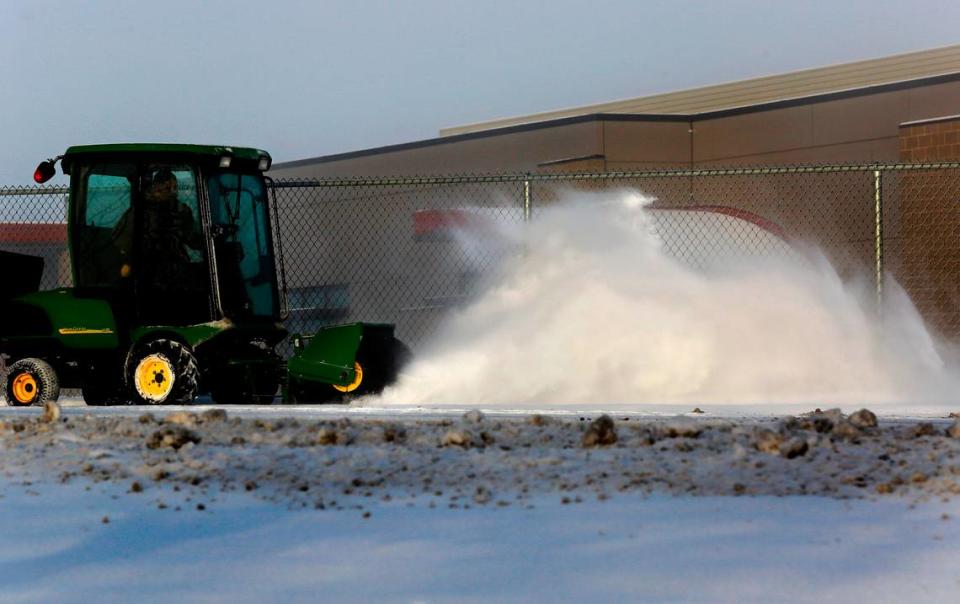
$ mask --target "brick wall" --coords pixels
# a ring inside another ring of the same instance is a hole
[[[960,116],[905,124],[900,127],[899,141],[900,145],[900,160],[907,162],[924,162],[960,159]]]
[[[899,199],[900,223],[900,238],[890,247],[899,252],[896,275],[926,319],[943,334],[953,338],[960,338],[960,188],[957,184],[955,171],[926,171],[922,173],[900,172],[893,188]],[[906,162],[960,161],[960,116],[904,124],[899,129],[900,160]]]

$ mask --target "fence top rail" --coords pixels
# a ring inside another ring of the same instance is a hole
[[[846,164],[799,166],[767,166],[728,168],[644,170],[634,171],[602,172],[473,174],[441,176],[346,177],[298,178],[274,178],[275,188],[345,187],[368,186],[430,185],[504,183],[542,182],[551,181],[605,181],[652,178],[676,178],[806,174],[822,174],[852,172],[923,171],[935,170],[960,169],[960,160],[950,162]]]
[[[46,196],[50,195],[65,194],[69,194],[69,187],[65,186],[0,186],[0,197]]]
[[[960,161],[949,162],[846,164],[798,166],[766,166],[727,168],[644,170],[632,171],[602,172],[473,174],[439,176],[343,177],[297,178],[273,178],[273,187],[280,189],[289,188],[434,185],[539,182],[560,181],[611,181],[633,179],[712,177],[806,174],[822,174],[852,172],[870,172],[923,171],[960,169]],[[0,186],[0,197],[12,197],[58,195],[69,194],[69,186]]]

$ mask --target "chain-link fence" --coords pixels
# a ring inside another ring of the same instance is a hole
[[[44,271],[40,285],[43,290],[71,285],[72,279],[70,263],[66,251],[67,233],[66,222],[67,200],[69,189],[65,187],[45,187],[28,186],[24,187],[0,187],[0,249],[44,258]],[[0,275],[4,271],[0,266]]]
[[[433,334],[443,317],[472,296],[489,270],[514,251],[509,233],[553,204],[581,196],[585,204],[601,201],[595,194],[630,188],[654,199],[649,208],[666,250],[691,264],[720,261],[731,254],[783,253],[799,246],[816,246],[844,278],[869,278],[879,297],[890,274],[905,288],[927,321],[945,336],[960,337],[960,241],[960,163],[677,170],[618,173],[551,174],[304,180],[278,180],[273,183],[283,247],[291,331],[308,333],[323,325],[360,320],[397,323],[399,336],[415,347]],[[0,249],[43,256],[47,261],[42,286],[69,285],[70,273],[66,247],[64,188],[0,188]]]

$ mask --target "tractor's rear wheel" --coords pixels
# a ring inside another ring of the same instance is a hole
[[[136,346],[129,354],[125,366],[125,372],[129,393],[135,404],[151,405],[164,404],[187,404],[192,403],[198,392],[199,373],[196,359],[188,347],[174,340],[157,339]]]
[[[8,404],[16,406],[42,405],[48,402],[55,402],[59,397],[60,389],[58,376],[52,366],[45,361],[35,358],[26,358],[18,361],[9,367],[5,378],[4,393]]]

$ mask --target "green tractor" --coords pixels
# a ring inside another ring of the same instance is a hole
[[[272,161],[267,152],[250,148],[169,144],[112,144],[70,147],[63,156],[41,163],[33,177],[40,184],[54,176],[56,160],[70,177],[68,240],[74,287],[38,292],[43,266],[42,258],[0,251],[5,284],[0,293],[0,369],[4,368],[3,394],[10,405],[35,405],[58,399],[60,388],[79,388],[87,405],[134,404],[188,404],[203,393],[218,403],[272,402],[280,391],[284,402],[330,402],[378,391],[393,381],[408,352],[389,324],[354,323],[323,328],[314,335],[291,335],[293,353],[287,361],[278,352],[278,345],[287,338],[282,249],[277,227],[277,209],[265,174]]]

